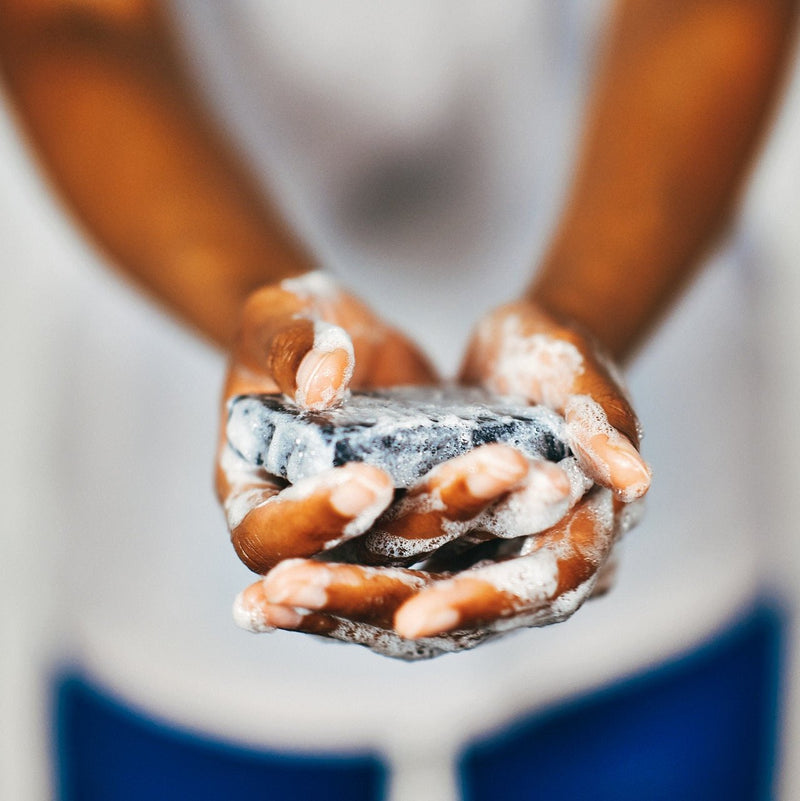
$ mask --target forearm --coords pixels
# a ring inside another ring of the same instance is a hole
[[[113,3],[60,0],[44,3],[0,0],[0,53],[7,89],[48,173],[77,217],[119,268],[185,320],[223,347],[230,343],[244,298],[256,287],[311,268],[313,260],[287,229],[196,101],[159,4],[145,0],[122,0]]]
[[[766,121],[792,43],[796,3],[788,0],[674,0],[663,2],[620,1],[592,97],[582,151],[567,204],[541,268],[528,296],[557,317],[569,318],[588,328],[619,360],[629,357],[682,287],[727,220]]]

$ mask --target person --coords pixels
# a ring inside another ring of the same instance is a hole
[[[593,478],[628,500],[647,489],[647,469],[631,445],[639,444],[634,416],[613,373],[596,354],[598,344],[621,362],[629,358],[677,295],[726,220],[765,121],[789,47],[793,4],[716,3],[696,9],[690,3],[661,7],[619,3],[602,68],[593,93],[583,147],[569,198],[532,283],[515,304],[490,312],[470,347],[464,377],[503,391],[513,389],[575,417],[573,444]],[[118,265],[204,335],[233,352],[226,395],[246,389],[278,388],[308,405],[341,393],[348,381],[347,347],[325,353],[314,351],[315,316],[345,329],[355,350],[354,388],[431,379],[431,369],[410,343],[345,292],[289,279],[316,269],[317,259],[285,226],[198,107],[160,11],[147,3],[38,5],[6,3],[2,39],[3,61],[10,91],[37,148],[62,192]],[[374,502],[381,478],[371,475],[367,481],[338,484],[299,504],[263,503],[275,488],[246,481],[238,491],[261,493],[252,512],[233,526],[234,545],[246,563],[261,572],[274,565],[275,527],[262,517],[276,513],[292,555],[310,556],[316,545],[301,544],[303,534],[331,534]],[[362,577],[354,585],[351,565],[342,583],[324,586],[309,573],[322,567],[305,561],[281,570],[284,605],[262,598],[271,581],[255,583],[241,601],[256,625],[326,630],[329,615],[375,621],[375,597]],[[382,627],[389,627],[399,602],[407,603],[403,632],[411,636],[443,634],[474,623],[482,630],[508,615],[506,587],[459,579],[423,590],[408,602],[408,583],[381,587]],[[577,548],[578,559],[560,563],[558,597],[584,584],[602,560]],[[531,351],[533,343],[560,343],[581,368],[544,377]],[[574,534],[608,546],[611,531],[598,529],[579,504]],[[516,483],[511,454],[505,454],[500,481],[486,498],[466,498],[466,504],[496,499]],[[572,403],[589,396],[614,426],[586,429],[587,408]],[[326,590],[316,615],[300,616],[295,607],[309,608],[308,594],[291,596],[308,586]],[[500,376],[502,356],[526,349],[523,370]],[[230,500],[231,471],[219,470],[220,495]],[[386,618],[386,591],[396,593]]]

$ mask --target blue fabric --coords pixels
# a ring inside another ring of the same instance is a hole
[[[782,617],[763,605],[732,628],[681,659],[535,717],[525,717],[499,734],[469,745],[459,763],[463,796],[467,801],[500,800],[684,801],[759,801],[770,798],[774,763]],[[158,799],[202,801],[312,799],[363,801],[385,797],[387,771],[376,755],[346,753],[336,758],[286,753],[258,753],[216,743],[151,722],[98,692],[77,676],[62,677],[56,686],[57,746],[61,801],[134,801]]]
[[[590,799],[594,801],[754,801],[772,798],[782,621],[780,614],[762,606],[731,630],[683,659],[531,720],[519,722],[493,738],[472,745],[462,757],[460,768],[464,798],[468,801],[507,799],[522,801]]]
[[[64,677],[58,683],[56,697],[59,781],[59,798],[63,801],[200,801],[296,801],[300,799],[330,799],[334,801],[373,801],[384,797],[385,769],[377,758],[368,754],[331,757],[285,753],[264,754],[206,741],[190,734],[161,726],[141,717],[101,694],[76,677]]]

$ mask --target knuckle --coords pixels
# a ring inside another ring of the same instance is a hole
[[[302,309],[303,303],[296,295],[284,289],[279,285],[269,285],[258,289],[251,293],[244,302],[241,314],[242,326],[245,328],[259,325],[277,316],[296,313]]]
[[[231,532],[231,538],[232,544],[237,555],[244,565],[255,573],[264,574],[276,564],[278,560],[273,557],[264,546],[263,539],[255,535],[250,526],[244,522]]]
[[[294,385],[296,374],[302,360],[314,344],[314,326],[311,320],[297,320],[286,326],[274,334],[266,344],[268,369],[276,381],[283,387],[290,387]]]

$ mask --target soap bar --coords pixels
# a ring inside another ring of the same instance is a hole
[[[245,460],[293,483],[348,462],[363,462],[382,468],[392,477],[396,488],[408,488],[433,467],[483,444],[497,441],[513,445],[529,457],[558,461],[570,454],[564,440],[564,421],[560,416],[542,406],[527,406],[494,396],[477,389],[429,387],[404,387],[389,390],[351,394],[341,406],[325,411],[304,411],[288,402],[283,395],[269,394],[237,396],[230,401],[226,433],[229,445]]]

